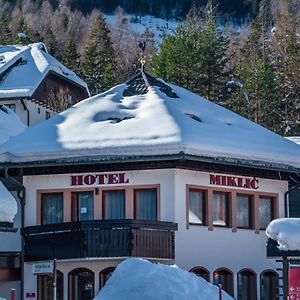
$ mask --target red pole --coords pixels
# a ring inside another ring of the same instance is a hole
[[[217,285],[219,286],[219,300],[222,300],[222,284]]]
[[[16,290],[15,289],[11,289],[11,300],[16,300]]]

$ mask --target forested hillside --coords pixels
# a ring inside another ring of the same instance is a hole
[[[154,8],[158,5],[156,0],[150,1],[99,1],[57,0],[16,0],[15,2],[0,0],[0,44],[12,44],[19,43],[26,44],[37,41],[44,42],[49,52],[82,77],[88,84],[92,94],[98,93],[127,80],[139,70],[141,57],[146,61],[146,69],[151,73],[167,81],[184,87],[210,100],[227,107],[248,118],[274,131],[284,135],[300,135],[300,0],[265,0],[239,3],[248,7],[247,14],[252,17],[245,23],[240,25],[229,23],[220,25],[220,14],[224,16],[225,9],[220,10],[226,1],[222,1],[218,7],[211,1],[205,6],[184,6],[190,1],[161,1],[161,8],[157,15],[161,16],[164,10],[172,13],[172,17],[181,18],[175,31],[162,29],[159,44],[154,37],[155,26],[141,31],[136,30],[141,18],[136,14],[155,13]],[[113,22],[107,23],[108,16],[96,9],[92,10],[93,2],[97,8],[101,4],[102,11],[107,12],[114,10]],[[122,4],[126,9],[119,7],[115,10],[117,4]],[[175,3],[169,10],[170,3]],[[82,3],[89,6],[82,7]],[[230,5],[225,7],[229,11]]]

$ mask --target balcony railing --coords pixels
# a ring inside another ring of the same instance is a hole
[[[149,258],[170,259],[174,258],[174,239],[177,228],[177,224],[169,222],[134,220],[95,220],[91,221],[85,221],[26,227],[21,231],[24,237],[25,247],[25,261],[35,261],[55,259],[65,259],[93,257],[140,257]]]

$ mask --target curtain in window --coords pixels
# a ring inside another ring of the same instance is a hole
[[[215,192],[213,193],[214,201],[213,207],[214,213],[214,219],[213,223],[214,225],[227,226],[228,224],[228,195],[227,193]]]
[[[251,202],[251,197],[247,195],[237,195],[237,225],[238,227],[249,228],[251,227],[251,218],[250,220],[251,212],[251,207],[250,200]]]
[[[238,299],[241,300],[257,300],[256,283],[256,275],[253,273],[249,271],[245,271],[238,274]]]
[[[270,198],[262,198],[261,196],[259,204],[260,223],[260,228],[263,229],[267,228],[268,224],[271,222],[272,218],[272,199]]]
[[[125,193],[124,189],[119,191],[105,191],[104,194],[104,218],[107,219],[125,219]]]
[[[190,190],[189,193],[189,222],[191,223],[204,225],[205,224],[204,213],[204,192],[202,191],[196,191]]]
[[[42,197],[42,224],[47,224],[62,223],[63,221],[63,194],[61,193],[54,193],[52,194],[43,194]]]
[[[261,300],[269,300],[278,299],[278,287],[277,289],[278,283],[278,276],[275,272],[269,271],[265,272],[261,275]]]
[[[77,194],[78,200],[78,216],[79,221],[89,220],[93,220],[94,216],[94,201],[93,192],[81,192]]]
[[[136,219],[147,220],[153,220],[153,221],[157,220],[157,190],[155,189],[144,189],[142,190],[136,190],[135,193],[135,209]]]

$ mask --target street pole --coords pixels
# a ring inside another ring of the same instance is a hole
[[[222,284],[218,284],[219,290],[219,300],[222,300]]]
[[[54,259],[53,262],[53,300],[57,300],[57,272],[56,263],[56,259]]]

